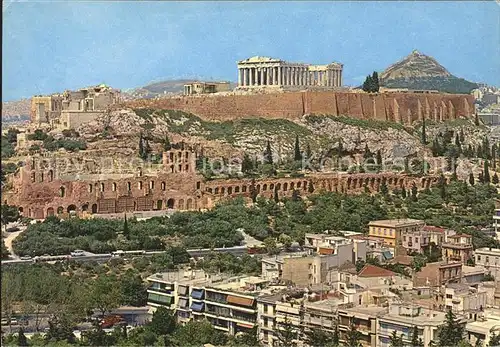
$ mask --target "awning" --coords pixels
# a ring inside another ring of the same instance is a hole
[[[193,303],[191,306],[191,310],[195,311],[196,312],[203,312],[204,308],[204,303]]]
[[[237,327],[238,326],[251,329],[253,328],[253,325],[249,324],[239,323],[237,323]]]
[[[393,258],[393,256],[391,252],[387,251],[383,251],[382,254],[384,258],[384,259],[388,260]]]
[[[235,304],[239,305],[252,307],[254,302],[254,299],[241,297],[232,295],[228,295],[227,300],[228,303]]]
[[[204,290],[202,289],[194,289],[191,294],[192,298],[198,299],[202,299],[204,296]]]
[[[334,249],[330,248],[319,248],[318,254],[319,253],[321,255],[330,255],[334,253]]]
[[[162,304],[166,304],[170,305],[173,301],[173,297],[169,296],[162,295],[154,293],[148,293],[148,301],[152,301],[153,302]]]

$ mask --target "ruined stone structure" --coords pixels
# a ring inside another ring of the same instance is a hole
[[[343,65],[338,63],[333,63],[326,65],[312,65],[300,63],[293,63],[273,58],[256,56],[238,62],[238,88],[242,89],[253,88],[271,87],[278,88],[288,87],[297,88],[311,87],[332,88],[342,86],[342,75]]]
[[[91,121],[104,114],[108,106],[116,104],[120,101],[120,92],[105,85],[85,88],[75,91],[66,91],[62,94],[56,94],[48,96],[36,96],[31,99],[31,122],[37,124],[50,124],[53,128],[68,129],[74,129],[83,123]]]
[[[474,100],[472,95],[450,94],[396,93],[386,93],[376,94],[345,92],[317,91],[303,91],[266,94],[238,95],[216,95],[192,97],[177,97],[154,100],[136,100],[129,102],[124,105],[133,108],[150,108],[176,110],[192,113],[206,120],[215,121],[235,120],[252,117],[298,120],[304,115],[311,114],[323,114],[345,116],[362,119],[390,121],[408,125],[423,119],[441,121],[466,117],[471,117],[474,113]]]
[[[184,84],[184,95],[208,94],[213,93],[222,92],[226,92],[230,90],[230,82],[192,82],[194,83]]]
[[[3,193],[4,204],[17,205],[24,216],[40,219],[53,215],[59,215],[74,211],[78,213],[88,212],[102,214],[172,209],[181,210],[194,210],[211,208],[219,200],[241,196],[249,199],[255,194],[269,198],[273,198],[275,190],[279,196],[290,196],[295,189],[304,197],[312,192],[329,191],[351,194],[363,192],[368,189],[372,192],[377,191],[384,180],[389,189],[405,187],[409,190],[414,182],[420,190],[437,183],[437,177],[431,176],[417,178],[395,173],[367,174],[316,174],[300,178],[273,178],[257,180],[245,179],[215,180],[207,181],[195,171],[195,153],[185,150],[174,150],[163,153],[163,169],[161,173],[153,175],[144,175],[139,167],[136,174],[122,175],[118,178],[108,175],[83,175],[79,178],[64,174],[64,170],[52,162],[54,158],[33,157],[12,177],[10,183],[12,189]]]

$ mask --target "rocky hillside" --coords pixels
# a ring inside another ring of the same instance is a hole
[[[421,53],[415,50],[409,55],[400,61],[392,65],[380,74],[381,85],[388,88],[405,88],[412,89],[435,90],[451,93],[464,93],[468,94],[472,89],[477,88],[477,84],[455,76],[451,74],[448,70],[437,62],[434,58]]]
[[[2,123],[8,123],[29,120],[30,110],[30,99],[23,99],[21,100],[5,102],[2,102]]]
[[[315,154],[327,154],[341,143],[343,148],[352,154],[362,154],[367,144],[372,153],[380,149],[384,158],[390,158],[421,154],[429,150],[420,144],[418,135],[414,135],[412,130],[395,123],[354,119],[346,117],[324,116],[307,116],[296,122],[283,119],[248,118],[235,121],[215,122],[205,121],[194,115],[178,111],[156,110],[118,110],[117,111],[79,128],[78,132],[90,142],[89,149],[98,145],[100,139],[114,137],[125,142],[130,146],[138,146],[138,137],[141,132],[151,139],[152,145],[160,150],[161,144],[167,135],[173,143],[183,141],[189,144],[200,144],[205,150],[207,156],[228,156],[240,154],[244,151],[250,154],[261,154],[269,139],[274,152],[283,156],[293,155],[295,138],[298,134],[303,150],[307,144]]]

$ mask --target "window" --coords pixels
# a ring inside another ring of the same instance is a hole
[[[263,305],[264,313],[268,313],[268,305],[266,304]]]
[[[418,243],[419,241],[419,239],[417,238],[415,238],[415,243]]]
[[[105,185],[103,184],[105,183],[101,183],[100,186],[100,191],[103,192],[104,192]]]
[[[406,236],[403,236],[403,241],[407,242],[406,241]]]
[[[138,189],[141,190],[142,190],[143,186],[143,185],[142,181],[139,181],[138,184]]]
[[[130,191],[131,191],[131,183],[129,182],[127,182],[127,190]]]
[[[479,254],[477,257],[477,261],[481,261],[481,257]]]
[[[155,182],[154,181],[150,181],[150,189],[154,189],[154,184]]]
[[[200,189],[201,187],[201,182],[197,182],[196,185],[196,189]]]
[[[453,295],[452,297],[452,294],[446,294],[446,298],[448,299],[452,299]]]
[[[117,187],[116,183],[112,183],[112,191],[116,191]]]

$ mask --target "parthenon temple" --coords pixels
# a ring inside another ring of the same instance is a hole
[[[343,64],[337,63],[333,63],[326,65],[312,65],[301,63],[292,63],[273,58],[256,56],[238,62],[238,87],[243,88],[266,87],[294,87],[298,88],[303,87],[310,87],[333,88],[342,86],[342,76]]]

